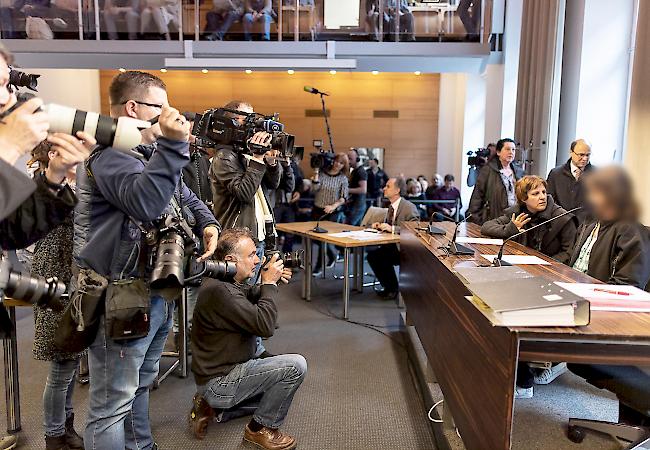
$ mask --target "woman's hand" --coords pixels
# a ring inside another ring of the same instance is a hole
[[[333,205],[328,205],[323,208],[323,209],[326,214],[330,214],[335,211],[338,207],[338,205],[336,204],[331,204]]]
[[[518,230],[522,231],[523,227],[528,223],[532,220],[531,219],[528,215],[529,214],[522,213],[517,216],[513,213],[511,219],[512,223],[516,226]]]

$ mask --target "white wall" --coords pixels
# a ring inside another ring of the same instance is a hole
[[[519,60],[520,46],[521,26],[523,7],[523,0],[508,0],[506,6],[506,16],[504,36],[504,43],[503,86],[502,90],[503,96],[501,115],[501,128],[500,137],[513,137],[515,128]]]
[[[501,135],[503,126],[503,118],[502,114],[504,103],[504,74],[505,64],[489,64],[484,75],[486,86],[486,102],[485,125],[484,144],[495,142],[504,136]]]
[[[26,72],[40,74],[38,96],[44,99],[45,103],[56,103],[87,111],[99,112],[101,107],[100,98],[99,70],[67,69],[30,69]]]

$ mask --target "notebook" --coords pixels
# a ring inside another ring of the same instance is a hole
[[[588,325],[590,318],[590,307],[589,302],[566,289],[541,277],[533,277],[506,281],[470,283],[468,287],[475,297],[487,306],[492,313],[488,316],[494,325],[515,327],[526,326],[534,327],[575,326]]]

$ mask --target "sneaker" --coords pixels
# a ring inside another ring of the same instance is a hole
[[[312,272],[312,276],[314,277],[318,277],[322,275],[323,274],[323,270],[321,268],[317,268]]]
[[[538,373],[534,378],[534,383],[538,385],[547,385],[563,374],[568,370],[566,363],[560,363],[547,369],[545,369]]]
[[[337,263],[337,259],[335,259],[333,260],[328,262],[326,266],[327,269],[331,269],[335,267]]]
[[[16,448],[18,440],[16,435],[8,435],[4,436],[0,436],[0,449],[3,450],[10,450]]]
[[[532,398],[534,394],[533,391],[533,387],[528,388],[524,388],[517,386],[516,385],[515,394],[515,399],[528,399]]]
[[[261,448],[267,450],[292,450],[296,448],[296,440],[292,436],[285,434],[279,430],[266,427],[263,427],[259,432],[254,432],[246,425],[244,436],[244,440],[256,445]]]

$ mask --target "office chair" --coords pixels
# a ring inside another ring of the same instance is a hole
[[[569,369],[574,373],[596,387],[607,390],[615,394],[619,401],[619,423],[572,418],[568,421],[568,438],[575,443],[582,443],[587,429],[609,435],[619,442],[624,441],[631,448],[650,437],[650,372],[646,372],[637,366],[621,366],[569,364]]]
[[[385,221],[388,210],[388,208],[383,208],[379,207],[371,206],[366,212],[361,222],[361,226],[368,226],[374,223],[378,222],[380,223]]]

